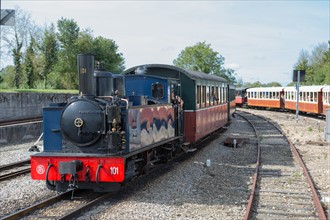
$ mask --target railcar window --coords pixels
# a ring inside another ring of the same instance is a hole
[[[314,102],[318,102],[316,101],[317,99],[317,92],[314,92],[313,99]]]
[[[199,85],[197,85],[197,97],[196,104],[197,106],[195,107],[200,108],[201,106],[201,86]]]
[[[210,87],[208,86],[206,86],[206,107],[208,107],[210,102]]]
[[[330,104],[330,92],[324,92],[323,95],[323,102],[326,104]]]
[[[153,84],[152,85],[152,97],[156,99],[162,99],[164,96],[164,86],[163,84],[155,83]]]
[[[210,103],[212,105],[216,104],[215,103],[215,95],[214,86],[211,87],[211,91],[210,100],[211,98]]]
[[[224,103],[227,103],[228,99],[227,101],[227,86],[228,85],[224,84]]]
[[[319,93],[315,92],[314,101],[317,102],[318,102],[318,94]]]
[[[219,104],[219,90],[217,86],[215,89],[216,98],[215,96],[216,100],[216,104]]]
[[[202,107],[205,107],[206,105],[206,86],[202,86]]]

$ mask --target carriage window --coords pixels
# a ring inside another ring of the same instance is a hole
[[[202,107],[205,107],[206,99],[206,86],[202,86]]]
[[[164,96],[164,86],[163,84],[155,83],[156,84],[152,84],[152,97],[156,99],[162,99]]]
[[[197,97],[196,104],[197,106],[195,107],[200,108],[201,107],[200,102],[201,104],[201,86],[199,85],[197,85]]]
[[[209,106],[210,102],[210,88],[208,85],[206,88],[206,101],[207,105],[205,106]]]
[[[219,103],[222,104],[223,102],[223,88],[221,83],[220,86],[219,90],[220,89]]]
[[[318,96],[316,91],[314,94],[314,102],[318,102]]]
[[[329,104],[330,102],[330,92],[324,92],[323,95],[323,99],[324,103]]]
[[[224,103],[227,103],[227,86],[228,85],[224,84]]]
[[[214,103],[214,99],[215,101],[214,96],[214,87],[212,87],[214,86],[210,87],[210,105],[213,105]]]
[[[216,104],[219,104],[219,90],[217,86],[215,89],[215,94]]]

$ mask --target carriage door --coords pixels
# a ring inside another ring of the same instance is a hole
[[[177,82],[172,82],[171,86],[170,87],[170,100],[174,108],[175,126],[175,135],[178,136],[182,134],[183,126],[182,128],[183,122],[183,101],[181,97],[181,88],[179,83]]]

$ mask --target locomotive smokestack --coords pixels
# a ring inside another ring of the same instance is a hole
[[[94,95],[93,79],[94,73],[94,56],[91,54],[78,54],[77,59],[78,67],[79,87],[79,94],[81,94],[87,96]]]

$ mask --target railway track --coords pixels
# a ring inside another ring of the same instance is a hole
[[[27,160],[16,162],[9,164],[0,166],[0,181],[6,180],[12,178],[13,178],[22,174],[25,174],[30,172],[30,166],[29,168],[30,161],[29,159]]]
[[[40,116],[41,117],[36,117],[20,119],[10,120],[0,121],[0,128],[2,127],[6,127],[20,125],[30,123],[37,123],[42,122],[43,118]]]
[[[78,216],[82,212],[85,210],[111,196],[113,193],[102,194],[94,193],[96,192],[82,190],[75,193],[71,190],[66,192],[44,200],[36,204],[35,204],[4,217],[3,220],[11,220],[18,219],[23,217],[26,219],[48,219],[68,220]],[[72,198],[73,194],[75,196]]]
[[[326,216],[314,186],[306,168],[298,152],[294,146],[285,136],[281,130],[268,120],[259,116],[244,112],[237,112],[237,114],[249,122],[256,134],[257,140],[257,159],[255,172],[253,176],[253,183],[245,214],[244,219],[320,219],[325,220]]]

